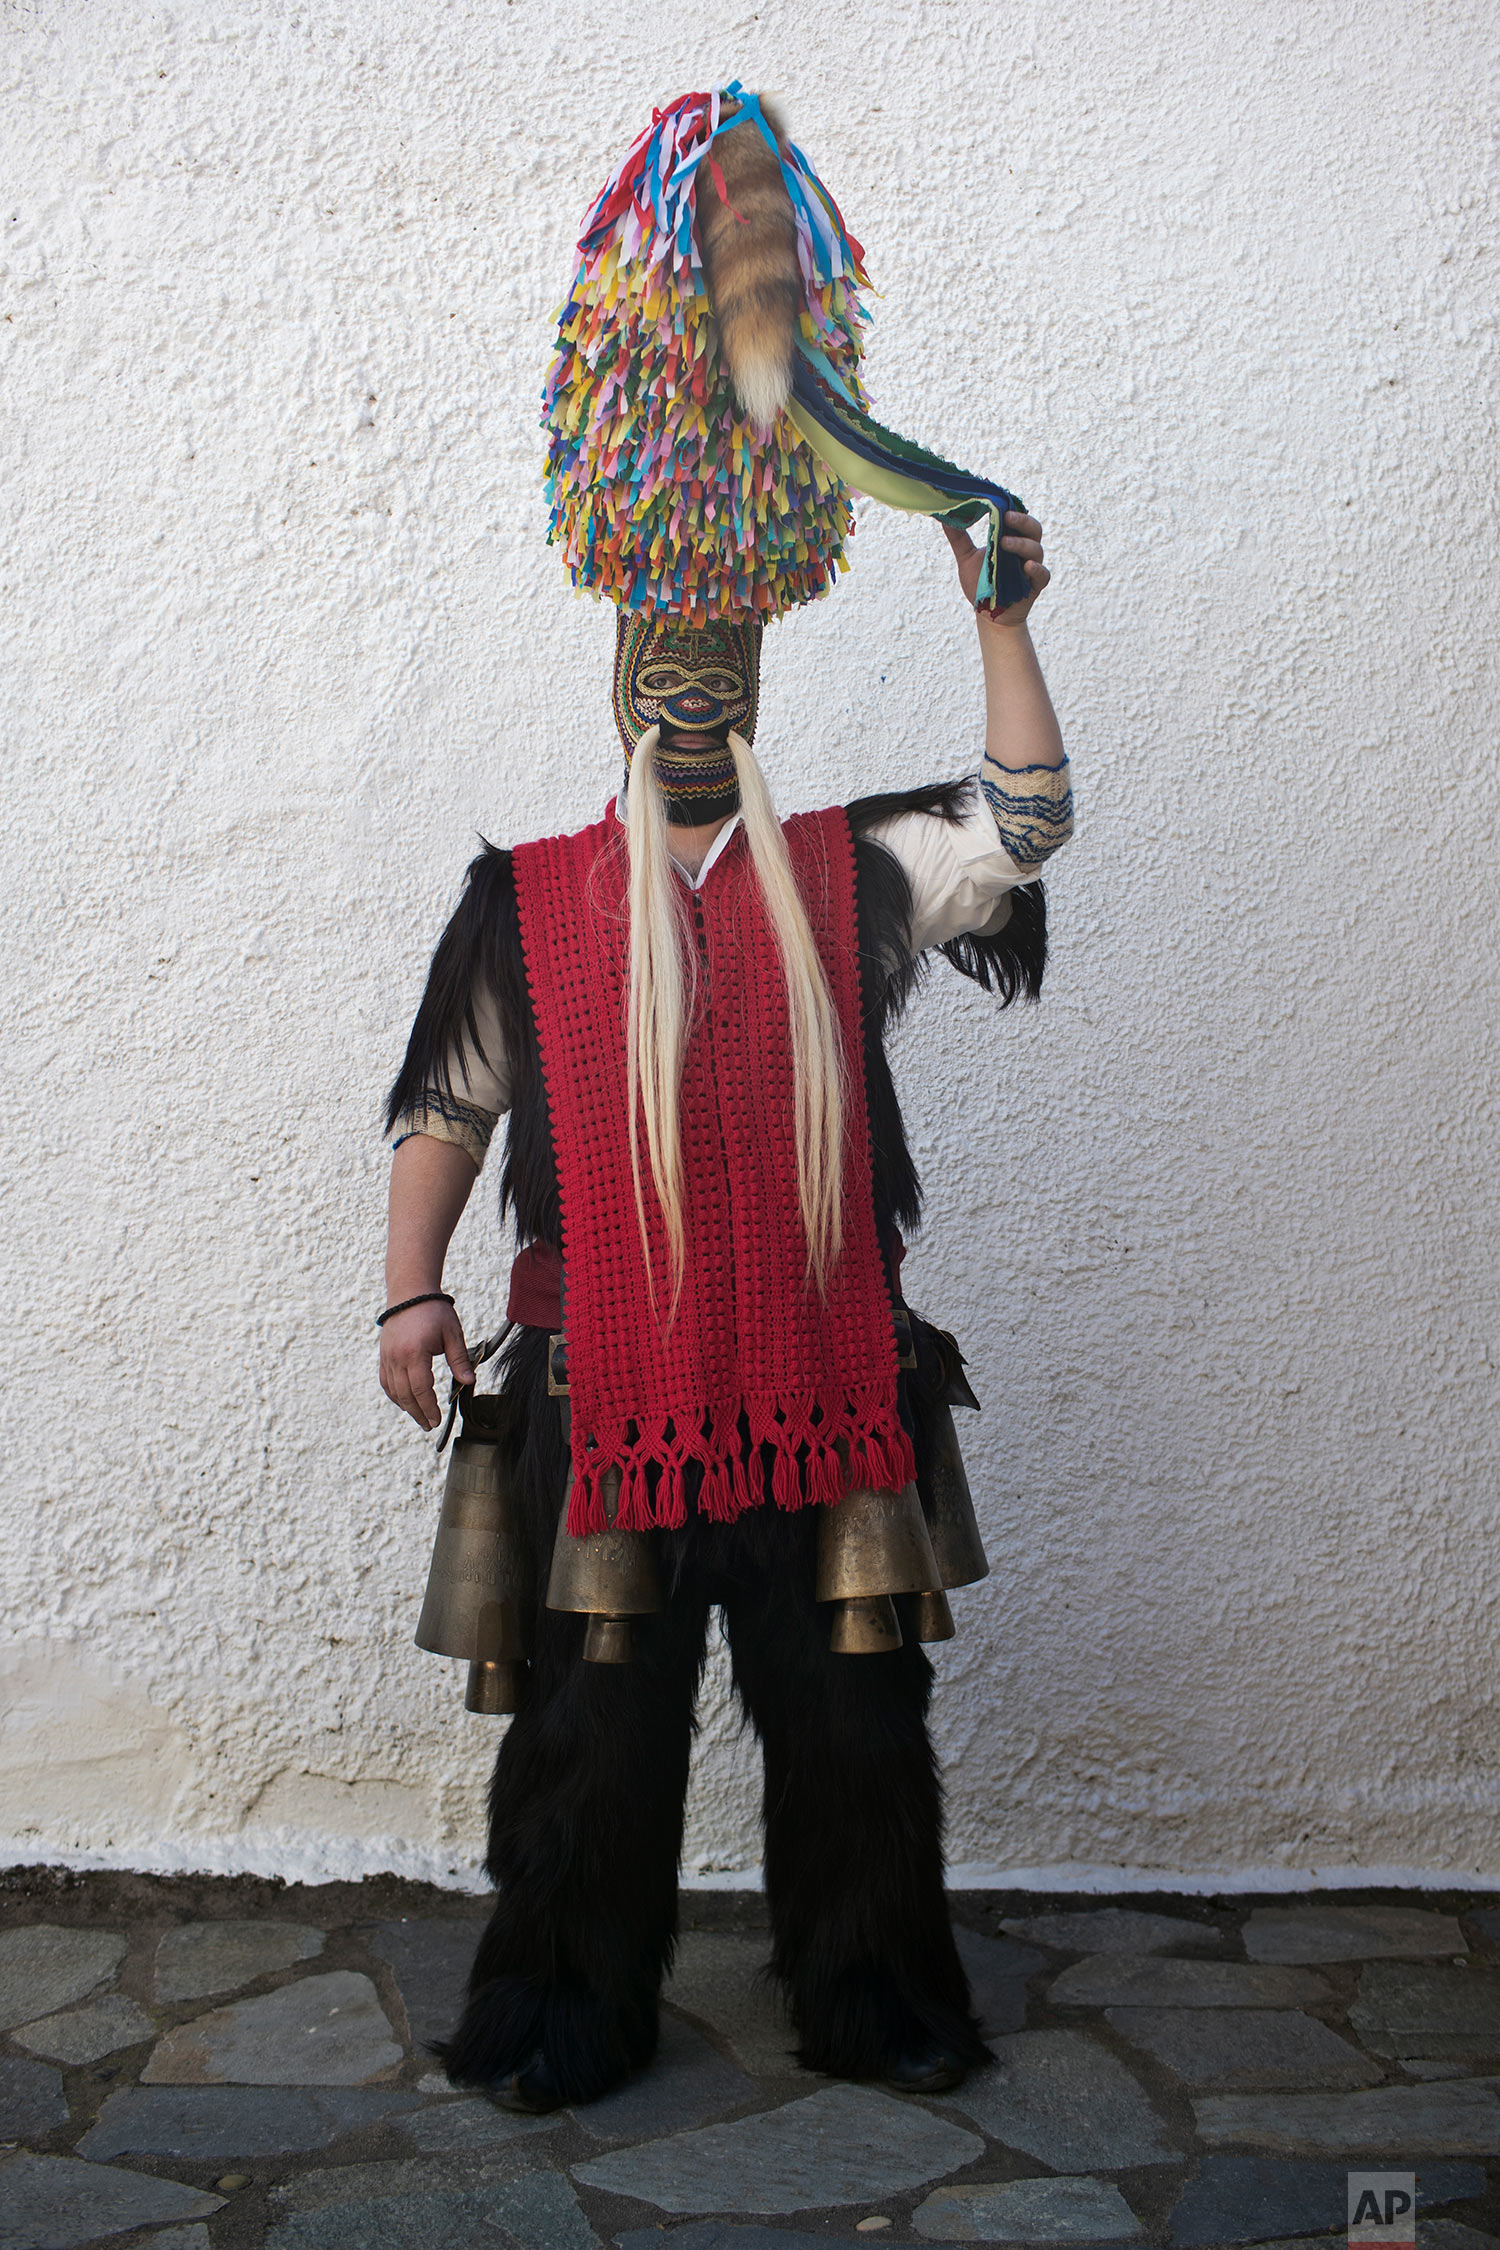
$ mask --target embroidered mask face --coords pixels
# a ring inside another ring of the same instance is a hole
[[[618,617],[613,709],[628,759],[648,727],[716,735],[722,742],[731,728],[748,742],[753,740],[757,713],[761,620],[753,614],[691,627],[674,618],[621,611]]]

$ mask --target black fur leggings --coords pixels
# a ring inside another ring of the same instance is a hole
[[[972,2063],[986,2058],[953,1940],[942,1887],[941,1794],[925,1723],[932,1667],[910,1635],[896,1654],[839,1657],[828,1650],[829,1612],[813,1602],[816,1509],[788,1514],[767,1506],[726,1527],[691,1518],[683,1532],[660,1535],[668,1598],[663,1614],[635,1622],[635,1661],[623,1666],[582,1663],[583,1619],[539,1609],[530,1694],[502,1742],[492,1788],[488,1871],[501,1893],[471,1971],[469,2005],[443,2056],[454,2081],[478,2085],[510,2074],[540,2047],[570,2099],[589,2099],[650,2058],[656,2044],[658,1991],[676,1940],[678,1863],[693,1717],[711,1605],[723,1605],[735,1683],[764,1750],[765,1869],[776,1972],[786,1986],[804,2064],[842,2077],[880,2077],[900,2054],[938,2042]],[[551,1497],[533,1532],[539,1574],[555,1523],[562,1456],[544,1405],[531,1427],[520,1481]]]

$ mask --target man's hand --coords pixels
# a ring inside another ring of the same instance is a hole
[[[452,1307],[436,1301],[417,1305],[387,1321],[381,1331],[380,1380],[386,1395],[428,1431],[437,1427],[440,1417],[432,1376],[433,1360],[443,1354],[456,1382],[465,1386],[475,1381],[461,1325]]]
[[[442,1288],[441,1276],[449,1243],[477,1176],[476,1162],[462,1148],[418,1132],[403,1139],[394,1152],[391,1169],[388,1242],[385,1275],[386,1304],[399,1304]],[[436,1426],[439,1415],[432,1379],[432,1360],[441,1352],[459,1383],[468,1384],[475,1380],[460,1322],[451,1307],[433,1298],[387,1320],[380,1330],[380,1384],[388,1397],[428,1431]]]
[[[1014,602],[999,612],[986,609],[977,613],[981,629],[1011,628],[1024,624],[1036,599],[1051,580],[1043,559],[1042,526],[1036,518],[1014,509],[1006,512],[1000,547],[1022,559],[1024,571],[1033,590],[1027,598]],[[942,527],[956,559],[960,581],[971,607],[975,604],[983,560],[983,548],[975,545],[965,530],[944,523]]]
[[[1065,759],[1062,738],[1030,636],[1024,628],[1029,611],[1051,578],[1043,560],[1040,523],[1028,514],[1013,509],[1005,514],[1001,547],[1020,558],[1032,593],[1000,611],[977,610],[979,650],[984,674],[986,715],[985,760],[1013,772],[1041,766],[1060,767]],[[984,555],[961,529],[945,524],[944,530],[956,559],[961,586],[971,605],[977,593]]]

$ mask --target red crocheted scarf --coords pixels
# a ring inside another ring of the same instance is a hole
[[[623,1033],[628,962],[628,851],[614,815],[577,834],[520,845],[513,856],[521,933],[548,1097],[561,1200],[574,1483],[568,1528],[577,1535],[606,1527],[601,1480],[609,1468],[622,1472],[616,1522],[629,1530],[684,1522],[686,1465],[701,1463],[700,1512],[725,1521],[764,1501],[766,1464],[778,1506],[836,1501],[852,1482],[897,1490],[916,1474],[912,1446],[899,1418],[891,1302],[877,1243],[863,1068],[853,841],[842,809],[788,820],[786,840],[842,1030],[851,1088],[843,1156],[843,1250],[823,1297],[808,1275],[795,1154],[792,1065],[783,974],[741,828],[690,903],[700,991],[681,1086],[687,1241],[685,1278],[675,1319],[666,1326],[667,1241],[641,1137],[643,1188],[658,1302],[653,1306],[633,1193]]]

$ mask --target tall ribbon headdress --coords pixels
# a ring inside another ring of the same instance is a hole
[[[1021,564],[999,547],[1004,511],[1022,506],[1015,495],[884,429],[870,417],[860,374],[868,276],[835,202],[764,100],[735,82],[659,109],[590,208],[544,391],[550,539],[561,546],[573,581],[630,611],[701,627],[716,619],[772,619],[824,592],[845,561],[851,490],[961,526],[989,518],[978,600],[1001,608],[1030,592]]]

